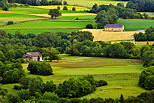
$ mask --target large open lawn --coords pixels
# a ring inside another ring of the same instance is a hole
[[[145,30],[150,27],[153,26],[154,28],[154,20],[146,19],[119,19],[118,22],[118,24],[123,24],[125,26],[125,30]]]
[[[110,58],[92,57],[88,57],[68,56],[62,56],[62,60],[58,61],[60,62],[55,61],[51,63],[50,63],[53,69],[53,71],[54,75],[48,76],[40,76],[43,80],[45,82],[51,80],[53,80],[57,85],[65,80],[68,80],[69,78],[76,77],[80,77],[80,76],[89,74],[93,75],[96,80],[100,80],[103,79],[107,81],[108,83],[108,85],[103,87],[99,87],[95,92],[81,98],[94,98],[99,97],[108,98],[110,97],[115,98],[119,98],[120,95],[123,94],[125,98],[129,96],[136,96],[143,92],[147,91],[137,86],[139,76],[142,70],[143,70],[142,63],[140,60],[136,59],[120,59]],[[18,92],[12,89],[14,84],[9,84],[7,85],[2,85],[3,88],[5,88],[9,89],[9,93],[16,93]],[[27,68],[28,64],[26,62],[23,66],[26,72],[29,73],[26,68]],[[28,76],[32,77],[36,77],[38,75],[34,75],[28,74]]]

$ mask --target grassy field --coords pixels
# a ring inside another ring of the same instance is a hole
[[[143,14],[144,13],[148,14],[150,17],[154,17],[154,12],[139,12]]]
[[[119,0],[115,1],[117,0],[65,0],[67,1],[69,5],[79,5],[89,7],[93,7],[91,6],[95,4],[95,3],[100,5],[107,4],[107,5],[110,4],[116,5],[118,5],[116,4],[120,2],[125,4],[125,6],[127,2],[121,1],[117,1]]]
[[[23,14],[9,13],[0,13],[0,25],[8,24],[6,23],[9,21],[13,21],[15,24],[15,22],[19,22],[24,21],[31,20],[44,19],[48,17],[45,17],[35,16]]]
[[[90,31],[94,37],[94,41],[107,41],[122,40],[131,40],[134,38],[132,36],[133,34],[141,32],[142,31],[131,31],[117,32],[103,31],[103,29],[83,29],[83,31]]]
[[[29,7],[20,7],[14,8],[10,8],[10,12],[24,14],[48,14],[49,10],[49,9],[37,7],[38,6],[31,6]],[[78,11],[64,10],[60,10],[61,13],[86,13],[84,12]]]
[[[137,85],[139,76],[142,70],[143,70],[142,63],[140,60],[130,59],[120,59],[108,58],[92,57],[64,56],[62,56],[62,60],[58,61],[60,62],[55,61],[51,63],[54,73],[54,75],[48,76],[40,76],[43,80],[45,82],[51,80],[52,80],[57,84],[62,83],[63,81],[73,77],[80,77],[80,76],[89,74],[93,75],[96,80],[100,80],[103,79],[107,81],[108,83],[108,85],[103,87],[99,87],[95,92],[81,98],[92,98],[99,97],[108,98],[110,97],[115,98],[119,98],[120,95],[123,94],[125,98],[129,96],[136,96],[141,93],[147,91],[143,89],[138,87]],[[9,93],[16,93],[18,92],[12,89],[14,84],[8,84],[6,85],[2,85],[3,88],[7,88],[9,89]],[[26,62],[23,66],[26,72],[29,73],[26,68],[28,64]],[[36,77],[36,75],[27,74],[31,77]]]
[[[152,26],[154,27],[154,20],[144,19],[119,19],[118,22],[118,24],[123,24],[125,26],[125,30],[144,30]]]
[[[53,33],[60,32],[65,32],[69,33],[81,30],[79,29],[52,29],[48,30],[20,30],[20,32],[24,34],[33,33],[37,35],[38,34],[45,32],[55,32]],[[19,31],[17,30],[7,30],[7,33],[15,34],[16,31]]]
[[[95,26],[95,22],[50,22],[47,20],[43,20],[41,21],[35,21],[22,23],[18,24],[10,25],[2,27],[0,27],[0,29],[11,30],[22,30],[20,29],[27,30],[27,29],[31,30],[40,29],[38,30],[48,29],[63,28],[72,28],[76,29],[81,28],[86,28],[84,27],[88,24],[94,24]]]

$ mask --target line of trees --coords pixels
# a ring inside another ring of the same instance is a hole
[[[148,14],[144,13],[145,14],[138,13],[135,9],[129,8],[124,7],[124,4],[122,3],[118,3],[117,6],[111,5],[113,4],[107,5],[99,5],[99,6],[96,4],[94,4],[92,8],[92,9],[88,12],[97,13],[97,15],[95,19],[96,19],[97,27],[100,28],[104,27],[104,25],[108,24],[112,24],[116,23],[119,18],[128,19],[149,19],[149,18]]]
[[[67,1],[63,1],[62,3],[62,0],[54,0],[50,1],[46,0],[16,0],[17,3],[27,4],[37,6],[44,5],[42,6],[47,5],[68,5]]]
[[[154,12],[154,1],[152,0],[130,0],[127,4],[126,6],[127,8],[136,9],[137,11],[144,12]]]
[[[148,28],[145,32],[146,33],[141,33],[141,32],[137,34],[138,33],[134,34],[134,39],[137,41],[154,41],[154,28],[152,27]]]
[[[146,92],[142,93],[139,95],[135,97],[134,96],[126,98],[122,95],[118,98],[114,99],[110,98],[99,98],[101,97],[88,99],[86,98],[82,99],[76,98],[68,99],[70,98],[61,98],[59,97],[55,94],[51,92],[40,93],[38,92],[34,93],[37,95],[34,96],[30,96],[29,93],[31,93],[27,90],[23,90],[18,93],[18,95],[7,94],[7,90],[0,88],[0,96],[2,93],[2,98],[0,100],[1,103],[28,103],[32,102],[41,103],[153,103],[154,101],[154,91]],[[47,86],[50,87],[50,85]],[[37,88],[39,87],[38,85]],[[36,90],[35,87],[34,89]]]

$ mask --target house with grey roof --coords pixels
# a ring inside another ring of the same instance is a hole
[[[39,52],[28,52],[21,57],[24,58],[25,61],[32,61],[30,60],[35,61],[43,61],[43,58],[41,53]]]
[[[107,31],[124,31],[124,25],[120,24],[108,24],[104,26],[104,30]]]

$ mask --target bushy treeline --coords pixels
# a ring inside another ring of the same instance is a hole
[[[142,87],[148,90],[150,90],[154,89],[154,67],[149,67],[147,68],[143,71],[142,72],[139,79],[139,83],[138,83],[140,87]]]
[[[65,1],[62,2],[62,0],[54,0],[50,1],[46,0],[16,0],[17,3],[27,4],[36,6],[43,5],[63,5],[61,4],[66,5],[67,5],[67,2]]]
[[[59,53],[55,50],[57,50],[61,53],[66,53],[69,51],[72,44],[73,40],[76,40],[81,42],[85,40],[93,40],[93,37],[91,33],[89,32],[85,32],[79,31],[81,32],[63,33],[49,33],[51,32],[42,33],[38,35],[33,34],[29,34],[25,35],[20,33],[21,32],[17,32],[14,34],[8,34],[4,31],[1,30],[0,33],[0,61],[5,62],[11,61],[12,62],[23,62],[22,59],[17,59],[20,58],[27,52],[41,52],[44,58],[45,57],[49,57],[50,62],[53,58],[56,58],[55,54]]]
[[[15,83],[19,82],[19,79],[25,76],[25,73],[21,64],[17,63],[7,64],[3,64],[0,60],[0,82],[3,83]]]
[[[58,97],[55,93],[49,92],[42,93],[42,94],[38,92],[37,91],[36,96],[34,96],[28,97],[30,96],[26,94],[29,94],[29,92],[25,90],[22,90],[22,91],[17,94],[19,95],[14,95],[10,94],[6,95],[6,94],[3,96],[2,97],[0,100],[1,103],[33,103],[31,102],[38,103],[154,103],[154,91],[146,92],[142,93],[136,97],[131,96],[133,97],[124,98],[124,96],[122,95],[118,98],[114,99],[110,98],[99,98],[101,97],[96,98],[86,99],[87,98],[82,99],[74,98],[70,99],[66,98],[62,98]],[[2,90],[3,92],[4,90],[5,89],[0,89],[0,94]]]
[[[74,42],[71,47],[70,50],[69,54],[79,56],[94,56],[103,57],[120,58],[140,58],[140,49],[133,44],[134,43],[128,42],[124,42],[111,44],[111,43],[100,41],[95,41],[95,42],[88,40],[81,42],[74,41]]]
[[[36,61],[31,61],[28,66],[27,68],[30,72],[32,74],[45,75],[53,75],[52,70],[52,69],[49,63]]]
[[[97,81],[93,78],[94,77],[89,75],[87,76],[86,76],[78,78],[72,78],[63,82],[62,84],[59,84],[58,89],[57,87],[56,93],[59,97],[72,98],[81,97],[93,92],[96,90],[96,87],[103,86],[107,85],[107,82],[103,80]]]
[[[25,77],[21,78],[19,82],[21,84],[19,85],[14,85],[14,89],[19,90],[18,94],[17,96],[11,95],[8,95],[6,101],[6,103],[12,103],[14,100],[14,103],[19,103],[26,101],[36,101],[36,103],[45,103],[46,99],[48,99],[49,103],[52,102],[56,103],[68,101],[69,99],[62,98],[62,97],[73,98],[80,97],[88,94],[95,91],[96,89],[96,87],[104,86],[107,85],[107,82],[103,80],[96,81],[93,77],[94,76],[87,75],[89,76],[85,76],[78,78],[69,78],[71,79],[64,81],[61,85],[60,83],[57,89],[56,86],[53,82],[54,81],[47,81],[45,84],[43,81],[40,77],[33,77],[35,78]],[[7,91],[2,89],[0,89],[0,92],[4,97],[7,93]],[[11,96],[11,98],[9,97]],[[45,102],[42,102],[43,101]]]
[[[138,33],[134,34],[134,39],[137,41],[154,41],[154,28],[152,27],[148,28],[145,32],[146,33],[141,33],[141,32],[137,34]]]
[[[97,4],[93,5],[92,9],[89,12],[97,13],[97,15],[95,19],[96,19],[96,21],[98,28],[102,28],[105,24],[112,24],[116,23],[119,18],[128,19],[149,19],[149,18],[148,14],[144,13],[144,14],[139,13],[134,9],[124,7],[124,4],[122,3],[118,3],[117,6],[111,5],[113,4],[107,5],[100,5],[98,6]]]
[[[145,67],[154,66],[154,44],[153,46],[149,45],[145,45],[147,46],[143,46],[141,49],[141,58],[143,61],[143,66]]]
[[[144,12],[153,12],[154,10],[154,0],[131,0],[127,3],[126,7],[129,8],[136,9],[137,11]]]

